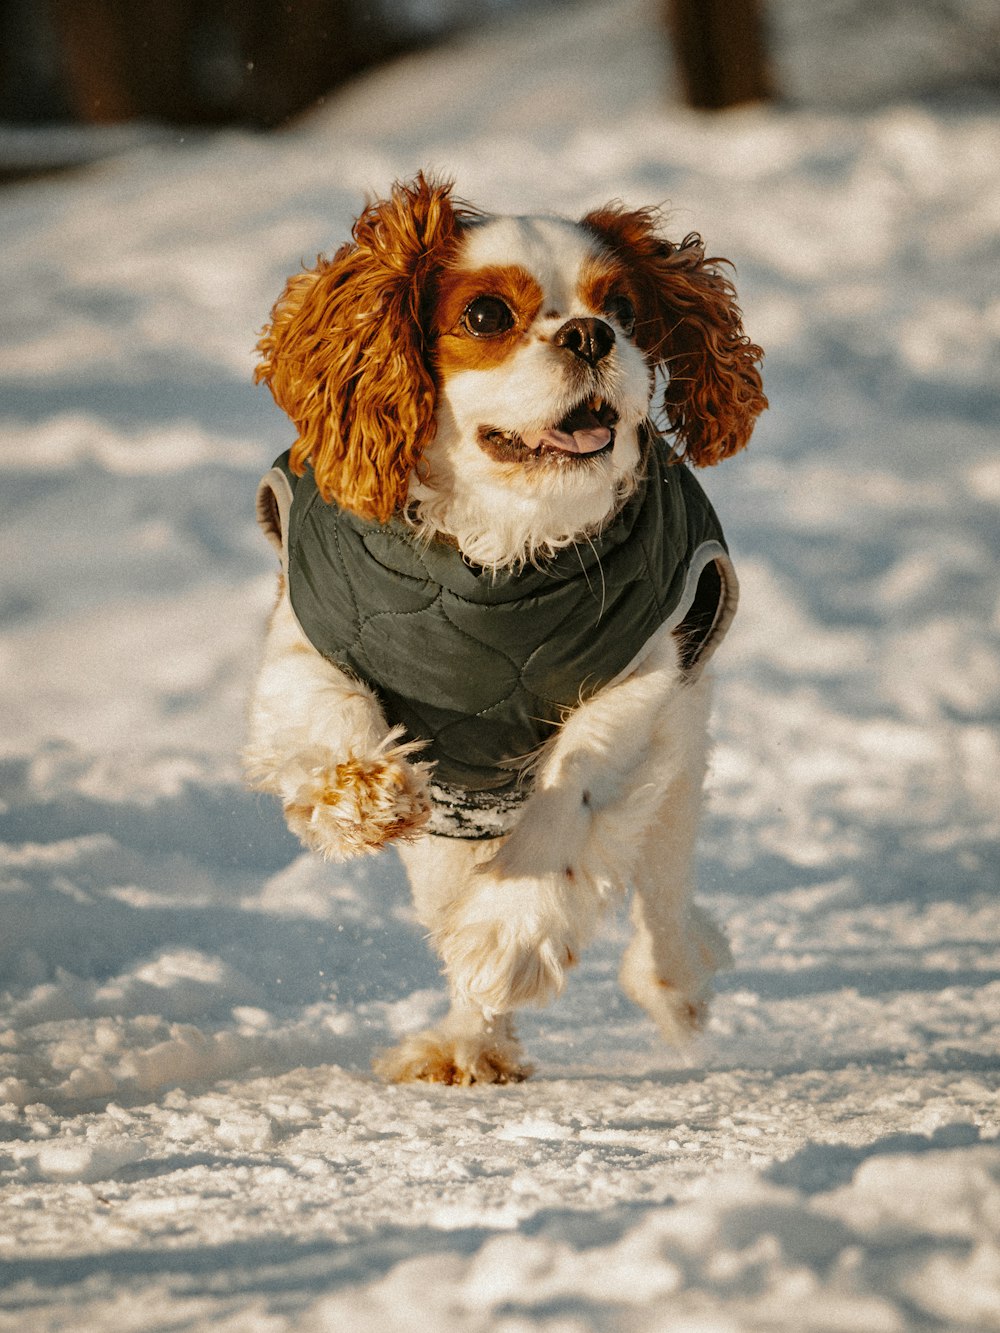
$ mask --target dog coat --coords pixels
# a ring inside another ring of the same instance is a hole
[[[637,666],[653,634],[665,625],[677,631],[683,669],[693,678],[724,635],[735,611],[739,591],[717,516],[688,466],[672,462],[663,441],[653,440],[644,479],[602,534],[561,550],[539,567],[493,572],[468,563],[454,546],[442,541],[423,542],[404,520],[369,521],[321,499],[311,469],[296,477],[285,452],[263,479],[257,493],[257,520],[281,556],[293,613],[305,637],[324,658],[372,687],[390,723],[426,745],[420,757],[434,762],[430,832],[461,838],[492,838],[509,830],[531,789],[531,763],[570,710]]]

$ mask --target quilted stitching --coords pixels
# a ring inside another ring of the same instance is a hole
[[[367,681],[381,697],[388,718],[429,743],[425,756],[435,761],[437,781],[474,791],[516,789],[518,761],[534,755],[563,715],[626,667],[679,601],[693,550],[703,542],[723,543],[718,521],[693,475],[685,467],[667,467],[655,456],[647,480],[604,536],[563,553],[544,569],[492,580],[448,547],[423,548],[400,521],[374,525],[319,501],[310,472],[298,479],[290,474],[286,455],[277,463],[293,485],[289,580],[293,609],[312,644],[330,660]]]

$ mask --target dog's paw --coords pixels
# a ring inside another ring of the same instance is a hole
[[[641,959],[634,949],[626,951],[620,978],[625,993],[636,1003],[643,1007],[656,1024],[664,1040],[670,1045],[683,1051],[689,1047],[705,1026],[712,992],[709,977],[704,977],[700,985],[690,979],[682,983],[658,970],[650,967],[648,959]]]
[[[533,1067],[524,1061],[516,1039],[485,1033],[474,1036],[456,1037],[440,1030],[429,1030],[407,1038],[396,1047],[380,1055],[373,1063],[374,1073],[387,1082],[430,1082],[468,1087],[474,1084],[504,1084],[525,1081],[533,1071]]]
[[[434,938],[455,994],[488,1014],[503,1014],[528,1004],[543,1005],[563,990],[566,971],[577,962],[582,941],[572,919],[566,885],[556,875],[533,878],[502,878],[487,870],[479,876],[473,893],[456,903]]]
[[[415,746],[388,743],[369,756],[349,755],[342,763],[313,765],[303,777],[292,797],[284,802],[284,814],[289,827],[308,848],[332,860],[341,860],[376,851],[391,840],[404,840],[417,836],[431,813],[426,766],[408,759]]]
[[[682,1051],[689,1046],[702,1031],[708,1018],[710,994],[691,996],[667,980],[656,980],[657,994],[645,1001],[646,1008],[656,1023],[664,1040],[669,1044]]]
[[[629,946],[623,959],[620,979],[625,992],[653,1017],[665,1041],[684,1050],[702,1030],[707,1021],[715,973],[733,962],[724,933],[701,908],[692,904],[682,920],[669,934],[669,948],[658,948],[654,959],[648,935],[638,935]]]

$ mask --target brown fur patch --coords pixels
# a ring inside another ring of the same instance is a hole
[[[352,805],[360,823],[374,816],[383,815],[380,825],[385,838],[397,837],[413,825],[410,813],[402,813],[388,821],[384,819],[384,811],[405,785],[405,774],[394,765],[389,764],[373,766],[370,762],[351,759],[335,766],[334,781],[323,790],[321,798],[323,804],[333,807],[345,802]]]
[[[352,241],[342,246],[331,259],[320,257],[315,268],[290,278],[257,347],[263,357],[255,378],[266,383],[299,432],[289,461],[299,476],[311,464],[320,493],[362,516],[385,521],[404,504],[410,473],[433,435],[436,387],[426,356],[425,320],[433,301],[435,279],[445,268],[472,211],[451,202],[449,185],[420,176],[409,184],[396,184],[389,199],[372,202],[355,221]]]
[[[490,266],[469,272],[456,270],[442,276],[433,323],[436,335],[435,368],[443,378],[469,370],[489,369],[502,364],[525,337],[541,307],[543,296],[540,286],[528,271],[518,266]],[[472,300],[481,296],[497,297],[506,303],[514,315],[514,324],[509,331],[490,337],[477,337],[462,326],[462,315]]]
[[[628,210],[616,204],[588,213],[581,224],[597,236],[629,271],[637,317],[635,337],[653,365],[662,366],[669,375],[663,401],[667,422],[690,459],[696,466],[713,465],[747,445],[757,416],[767,407],[758,365],[764,353],[743,332],[742,317],[731,282],[721,271],[729,262],[720,258],[706,258],[701,238],[691,233],[677,245],[659,234],[659,215],[655,209]]]
[[[582,267],[577,289],[581,300],[595,315],[602,315],[606,310],[611,296],[622,295],[628,298],[635,307],[638,298],[630,280],[628,268],[621,260],[606,254],[589,256]]]

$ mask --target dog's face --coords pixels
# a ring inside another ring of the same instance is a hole
[[[665,373],[664,413],[685,452],[697,464],[712,463],[744,446],[764,400],[757,365],[761,352],[744,336],[731,285],[704,256],[697,236],[675,245],[658,235],[655,213],[612,206],[590,213],[579,224],[555,217],[487,217],[452,202],[449,188],[420,178],[368,207],[354,227],[354,241],[315,269],[291,279],[260,345],[265,360],[258,372],[300,430],[291,463],[300,471],[310,462],[323,495],[360,514],[382,520],[404,510],[429,534],[452,538],[472,561],[491,566],[514,566],[601,528],[633,487],[642,463],[641,443],[658,367]]]
[[[481,220],[466,230],[446,270],[439,277],[431,319],[431,356],[437,385],[436,430],[409,488],[422,521],[455,537],[467,556],[484,564],[510,564],[565,543],[602,525],[634,483],[640,463],[639,429],[649,412],[654,373],[635,339],[636,301],[626,266],[584,227],[556,218],[502,217]]]

